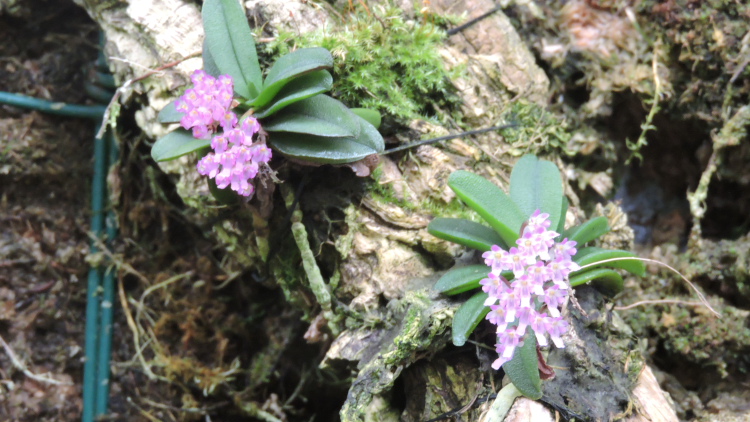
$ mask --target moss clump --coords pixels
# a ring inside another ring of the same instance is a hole
[[[689,6],[680,5],[681,2],[665,2],[650,0],[639,3],[637,12],[640,16],[649,17],[642,22],[644,30],[651,38],[663,40],[669,52],[672,62],[667,64],[670,69],[682,69],[687,71],[673,73],[674,92],[683,93],[673,99],[674,109],[687,117],[693,117],[713,123],[718,123],[727,118],[724,112],[746,102],[750,90],[747,84],[735,83],[750,75],[750,69],[742,63],[748,59],[747,17],[750,12],[750,3],[725,0],[709,0],[698,2],[690,2]]]
[[[372,15],[359,11],[347,16],[340,24],[301,35],[281,31],[273,41],[265,45],[265,53],[277,57],[298,48],[318,46],[329,49],[335,58],[333,95],[350,106],[376,109],[401,121],[434,116],[437,109],[455,109],[459,100],[452,92],[449,73],[444,67],[439,51],[445,37],[444,32],[433,24],[407,20],[400,9],[393,7],[385,7],[372,10]]]
[[[664,357],[673,365],[694,365],[705,369],[706,374],[712,374],[724,377],[750,371],[750,329],[747,325],[748,312],[746,308],[749,298],[743,291],[747,277],[746,264],[747,238],[736,241],[711,242],[704,239],[702,248],[689,250],[687,255],[675,256],[677,248],[667,249],[663,256],[653,255],[657,259],[666,262],[685,273],[687,277],[705,289],[724,297],[725,303],[711,299],[711,304],[721,317],[716,316],[703,306],[661,305],[641,307],[626,311],[622,315],[638,335],[644,337],[656,337],[666,353]],[[694,295],[686,291],[684,283],[678,276],[665,272],[642,279],[639,290],[636,286],[623,293],[622,303],[632,303],[639,300],[662,299],[675,299],[687,303],[696,302]]]
[[[569,149],[570,141],[572,136],[568,129],[568,122],[556,116],[535,103],[523,100],[513,101],[508,111],[502,115],[502,121],[508,124],[516,124],[517,126],[506,129],[502,132],[506,142],[513,146],[516,155],[521,155],[527,153],[534,153],[560,151],[568,155],[574,155],[577,151]]]
[[[428,356],[444,347],[448,338],[447,334],[450,320],[447,316],[452,312],[445,303],[437,304],[428,297],[426,291],[413,290],[406,293],[402,299],[390,303],[387,307],[389,311],[386,319],[390,326],[364,340],[361,345],[362,355],[367,357],[359,363],[359,373],[350,390],[340,414],[342,421],[355,421],[363,420],[363,416],[377,395],[389,391],[404,368],[409,366],[422,356]]]
[[[750,361],[748,353],[750,349],[750,329],[744,326],[748,313],[729,306],[718,309],[722,316],[721,320],[710,314],[670,305],[667,309],[659,307],[651,311],[628,315],[628,321],[638,331],[648,329],[655,333],[661,341],[666,352],[672,356],[682,358],[685,362],[696,364],[707,369],[714,369],[722,378],[733,374],[746,374],[750,369]]]

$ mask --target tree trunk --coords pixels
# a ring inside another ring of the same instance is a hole
[[[500,134],[493,132],[471,138],[447,142],[443,147],[421,146],[399,162],[383,155],[380,176],[375,183],[389,192],[386,196],[340,169],[330,172],[362,198],[342,198],[341,187],[321,182],[311,183],[290,221],[301,268],[290,270],[288,262],[274,257],[274,244],[290,237],[287,229],[252,205],[244,205],[228,217],[216,210],[205,183],[194,170],[194,156],[159,165],[171,175],[194,223],[207,228],[229,258],[225,263],[227,272],[268,267],[273,277],[264,283],[282,288],[291,308],[301,309],[312,323],[306,338],[313,341],[329,336],[331,343],[320,366],[326,371],[357,370],[341,412],[341,420],[428,420],[454,411],[463,420],[494,420],[491,395],[499,389],[500,379],[487,367],[491,354],[475,346],[457,349],[450,345],[450,322],[459,303],[434,293],[430,287],[451,264],[475,259],[462,248],[431,236],[426,228],[434,210],[445,211],[441,216],[463,215],[445,181],[452,170],[470,168],[506,189],[511,164],[524,150],[505,141]],[[580,301],[586,314],[568,307],[575,326],[566,339],[569,348],[551,351],[548,358],[559,376],[545,384],[544,407],[525,399],[517,400],[507,420],[555,420],[551,409],[575,418],[609,420],[631,415],[629,420],[677,420],[636,348],[627,325],[607,311],[594,289],[582,289]],[[156,114],[188,83],[189,72],[200,67],[203,32],[197,5],[179,0],[132,0],[114,3],[78,0],[105,32],[110,66],[123,88],[120,100],[136,108],[135,118],[143,133],[154,139],[168,130],[156,121]],[[462,76],[452,81],[463,104],[464,124],[476,129],[496,125],[521,98],[525,104],[547,105],[550,82],[506,15],[498,11],[447,39],[440,52],[448,68],[464,67]],[[329,14],[330,9],[311,2],[266,1],[245,2],[253,25],[274,33],[285,30],[297,33],[338,25]],[[430,13],[476,16],[495,7],[491,0],[454,1],[432,0]],[[338,236],[326,247],[316,243],[324,220],[331,205],[339,210]],[[411,122],[411,131],[437,133],[446,130],[424,121]],[[279,190],[288,209],[294,201],[294,189],[287,180]],[[422,19],[407,9],[408,19]],[[611,401],[601,400],[604,390]],[[368,1],[370,10],[380,6]],[[477,160],[484,153],[490,160]],[[160,70],[142,79],[152,69]],[[574,209],[569,218],[579,218]]]

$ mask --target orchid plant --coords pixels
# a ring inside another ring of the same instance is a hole
[[[211,177],[219,188],[229,187],[240,195],[251,196],[254,190],[251,181],[273,156],[271,150],[283,156],[313,164],[347,164],[356,162],[384,151],[384,141],[377,129],[380,123],[379,112],[367,109],[350,109],[340,102],[324,94],[332,88],[332,77],[328,70],[333,66],[333,59],[329,51],[323,48],[303,48],[282,56],[262,75],[252,34],[242,6],[235,0],[207,0],[203,2],[202,15],[205,37],[203,52],[204,70],[195,71],[191,77],[194,86],[161,111],[158,117],[161,123],[178,123],[182,126],[156,141],[152,148],[152,156],[155,161],[168,161],[196,151],[205,153],[198,165],[198,173]]]
[[[428,225],[429,232],[439,238],[460,244],[483,252],[484,263],[451,269],[437,281],[435,289],[443,294],[454,295],[480,289],[462,304],[455,313],[452,329],[453,344],[462,346],[481,321],[486,319],[496,326],[498,358],[491,364],[495,370],[502,368],[519,391],[529,398],[538,399],[543,395],[539,368],[542,358],[536,348],[548,345],[547,336],[559,349],[564,347],[563,337],[569,325],[560,309],[572,293],[571,288],[594,280],[604,293],[613,295],[623,290],[623,279],[617,268],[641,276],[646,272],[642,261],[625,259],[635,257],[630,251],[582,247],[610,230],[606,217],[597,217],[568,229],[563,228],[569,204],[563,193],[560,172],[554,164],[528,154],[519,160],[511,173],[509,195],[481,176],[465,171],[456,171],[448,178],[448,184],[460,199],[488,223],[490,227],[466,219],[436,218]]]

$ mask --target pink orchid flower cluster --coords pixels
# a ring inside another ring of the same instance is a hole
[[[548,345],[547,334],[558,348],[565,347],[560,337],[568,330],[568,323],[561,317],[560,308],[567,297],[569,288],[568,277],[571,272],[580,268],[571,258],[577,253],[576,242],[566,239],[556,243],[554,239],[560,235],[550,229],[549,214],[537,210],[530,218],[523,230],[521,237],[516,241],[518,247],[511,247],[507,252],[496,245],[482,255],[491,270],[488,277],[480,281],[482,288],[488,295],[485,305],[491,309],[486,318],[497,327],[497,339],[496,350],[500,356],[491,365],[496,370],[512,358],[516,347],[520,346],[528,326],[532,329],[540,346]],[[500,274],[504,271],[513,271],[513,279],[509,282]]]
[[[217,78],[212,77],[202,70],[196,70],[191,77],[194,87],[187,90],[176,103],[176,110],[185,114],[179,122],[184,129],[191,129],[194,137],[200,139],[206,139],[215,133],[221,127],[223,133],[213,136],[210,147],[214,150],[198,161],[197,168],[199,174],[215,179],[217,187],[221,189],[228,187],[244,196],[251,196],[254,192],[254,185],[249,181],[256,177],[262,164],[268,162],[273,154],[264,142],[254,142],[253,138],[261,129],[258,121],[252,117],[247,117],[238,126],[238,118],[231,108],[235,105],[233,101],[233,79],[228,75],[222,75]]]

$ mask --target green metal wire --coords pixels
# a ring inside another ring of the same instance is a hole
[[[94,404],[94,415],[105,415],[108,411],[108,403],[110,388],[110,362],[112,342],[112,335],[115,283],[115,269],[111,267],[104,272],[102,283],[102,292],[100,304],[100,318],[98,330],[99,334],[96,389],[96,398]],[[118,160],[118,151],[112,131],[108,130],[104,134],[107,148],[107,165],[109,169]],[[111,242],[117,235],[117,225],[116,216],[109,203],[105,224],[107,239]]]
[[[86,342],[86,364],[84,369],[83,406],[82,422],[92,422],[96,419],[107,414],[110,389],[110,364],[112,341],[115,269],[111,267],[106,269],[101,266],[91,271],[96,273],[96,284],[90,283],[87,301]],[[108,190],[105,183],[107,170],[118,160],[118,150],[112,130],[107,130],[101,139],[95,139],[95,170],[103,165],[104,173],[94,175],[95,180],[92,186],[92,205],[102,205],[101,211],[97,215],[92,207],[92,228],[94,216],[102,220],[99,233],[96,238],[101,240],[102,231],[106,230],[106,240],[109,245],[117,234],[116,216],[108,200]],[[113,96],[107,88],[114,88],[114,80],[107,73],[107,64],[100,49],[94,81],[86,84],[85,89],[90,96],[103,103],[108,103]],[[100,36],[100,46],[104,47],[104,39]],[[96,126],[96,133],[99,133],[101,121]],[[106,218],[104,212],[105,205],[107,207]],[[88,309],[92,309],[92,315],[88,314]],[[101,178],[101,182],[97,182],[97,178]]]
[[[72,117],[95,119],[101,119],[106,107],[101,105],[75,105],[59,102],[53,102],[13,93],[5,92],[0,92],[0,103],[28,109],[38,110],[46,113]]]
[[[99,317],[101,306],[101,294],[102,270],[100,266],[90,268],[87,286],[87,298],[85,344],[86,359],[84,364],[83,397],[84,406],[82,417],[83,422],[90,422],[94,420],[95,413],[96,389],[98,369],[98,354],[94,353],[98,348],[100,327],[99,322]],[[105,185],[107,165],[107,140],[103,138],[96,138],[94,152],[94,172],[92,181],[91,204],[91,227],[92,235],[97,239],[101,239],[104,231],[104,221]],[[91,254],[97,253],[99,249],[94,241],[91,241]],[[97,133],[99,128],[97,124]]]
[[[108,412],[110,368],[115,274],[114,268],[105,269],[100,265],[89,269],[87,284],[85,348],[86,358],[84,365],[82,422],[92,422]],[[109,129],[101,138],[94,138],[94,171],[91,188],[91,231],[95,239],[91,243],[91,254],[99,252],[98,242],[103,241],[105,233],[107,245],[117,236],[117,226],[116,217],[108,200],[106,180],[108,169],[118,161],[118,150],[113,133]],[[64,116],[93,119],[97,122],[96,133],[98,133],[106,107],[102,105],[74,105],[65,103],[48,101],[14,93],[0,92],[0,103]],[[98,70],[95,74],[94,83],[87,83],[85,88],[91,97],[103,103],[108,103],[113,95],[109,88],[114,88],[114,79],[108,74],[105,57],[100,53],[97,63]]]

